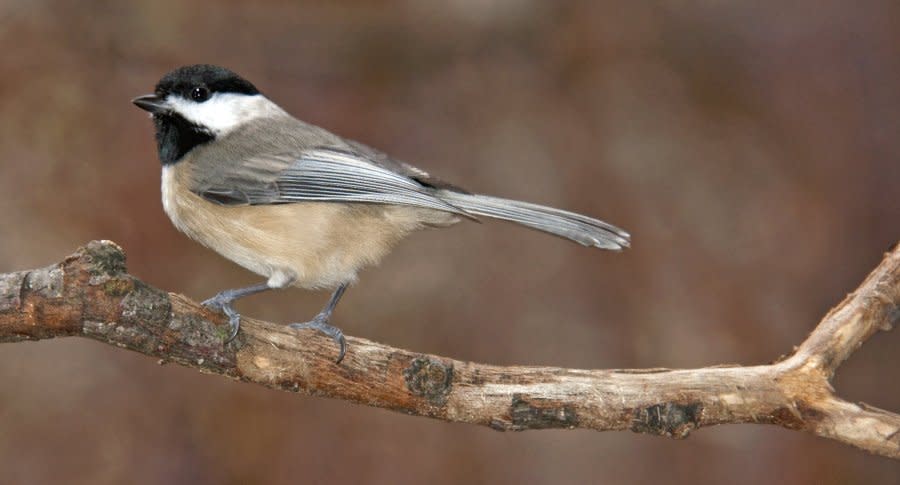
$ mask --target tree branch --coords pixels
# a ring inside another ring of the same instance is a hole
[[[718,367],[684,370],[581,370],[547,367],[491,366],[416,353],[350,337],[348,355],[340,366],[333,363],[337,350],[330,339],[312,331],[296,331],[280,325],[244,318],[241,332],[233,342],[223,346],[224,319],[187,298],[151,287],[126,272],[124,252],[112,242],[95,240],[58,264],[42,269],[0,275],[0,343],[68,336],[86,337],[201,370],[273,388],[335,398],[448,421],[482,424],[498,430],[557,428],[587,428],[597,430],[624,430],[682,438],[698,427],[730,423],[766,423],[809,432],[900,460],[900,416],[865,405],[846,402],[836,397],[829,382],[838,366],[877,330],[889,330],[900,317],[900,246],[894,248],[856,291],[831,311],[792,356],[770,365]]]

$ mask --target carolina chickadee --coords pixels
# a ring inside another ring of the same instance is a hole
[[[228,69],[210,65],[183,66],[165,75],[156,86],[155,93],[134,98],[133,103],[152,114],[162,172],[162,200],[165,211],[179,231],[247,269],[267,278],[266,282],[244,288],[224,290],[203,303],[228,315],[231,327],[228,341],[236,337],[241,319],[231,304],[237,299],[271,289],[289,286],[335,289],[326,307],[309,322],[289,325],[295,329],[313,328],[333,338],[340,348],[338,362],[344,357],[346,344],[341,330],[329,324],[329,318],[343,293],[362,267],[376,264],[401,238],[423,227],[443,227],[481,216],[509,221],[601,249],[619,250],[629,246],[629,234],[613,225],[583,215],[524,202],[472,194],[369,147],[298,120],[261,94],[255,86]]]

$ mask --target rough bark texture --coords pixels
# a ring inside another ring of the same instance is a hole
[[[348,355],[339,366],[334,363],[337,349],[330,339],[311,331],[296,331],[280,325],[244,318],[238,338],[223,346],[224,318],[183,296],[152,288],[126,272],[124,251],[110,241],[93,241],[58,264],[46,268],[0,275],[0,343],[68,336],[83,336],[208,372],[284,390],[336,398],[421,416],[486,425],[498,430],[561,428],[621,430],[683,438],[698,427],[730,423],[766,423],[809,432],[900,460],[900,416],[867,405],[845,402],[836,396],[829,382],[838,366],[877,330],[889,330],[900,318],[900,247],[895,247],[858,288],[831,311],[792,356],[770,365],[718,367],[684,370],[582,370],[547,367],[502,367],[466,362],[389,347],[363,339],[348,337]]]

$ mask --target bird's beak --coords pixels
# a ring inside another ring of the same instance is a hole
[[[161,114],[169,111],[169,104],[163,99],[154,94],[148,94],[133,99],[132,103],[138,107],[153,114]]]

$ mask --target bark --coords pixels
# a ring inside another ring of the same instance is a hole
[[[182,296],[154,288],[127,273],[124,252],[111,241],[93,241],[58,264],[40,269],[0,275],[0,343],[70,336],[86,337],[211,373],[278,389],[328,397],[449,421],[486,425],[497,430],[584,428],[599,430],[625,430],[681,438],[700,427],[728,423],[765,423],[808,432],[900,460],[900,416],[867,405],[847,402],[837,397],[829,382],[837,368],[877,330],[889,330],[900,318],[900,246],[894,248],[858,288],[833,309],[791,356],[768,365],[715,367],[695,369],[593,370],[516,366],[502,367],[461,361],[394,348],[359,338],[348,337],[348,353],[341,365],[334,364],[337,348],[331,340],[313,331],[296,331],[281,325],[245,318],[237,339],[223,346],[226,323],[223,317]]]

